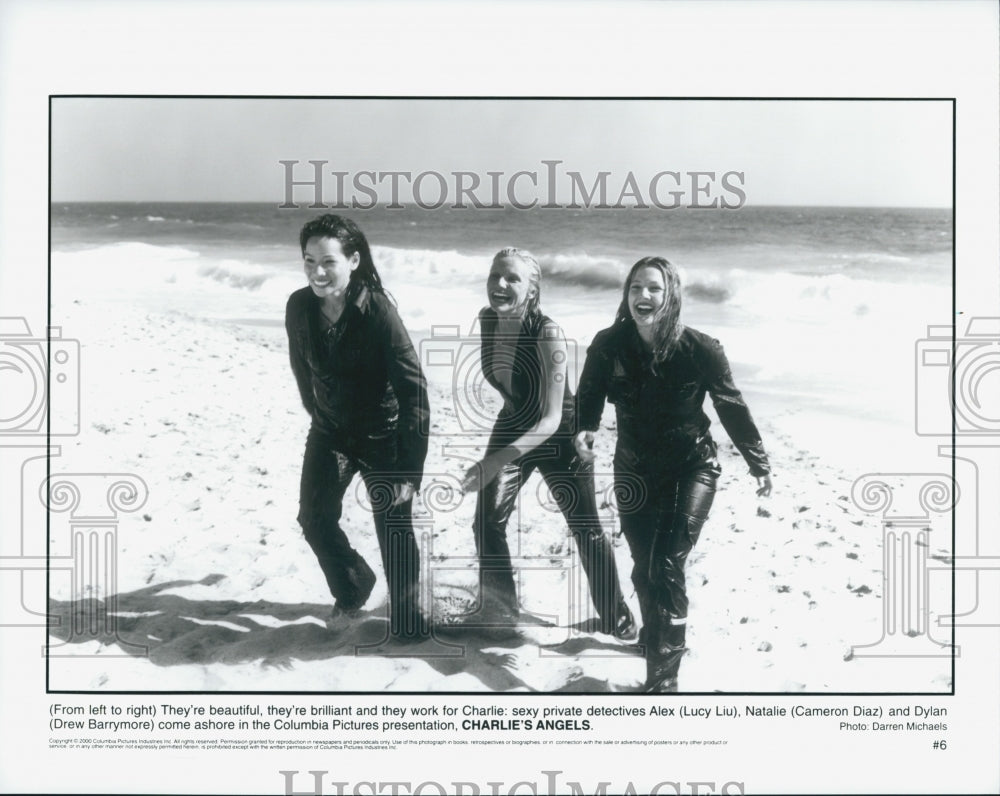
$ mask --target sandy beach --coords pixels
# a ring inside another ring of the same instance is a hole
[[[60,621],[52,631],[51,688],[124,691],[485,692],[630,692],[644,679],[644,661],[635,647],[589,630],[592,613],[573,546],[560,515],[547,508],[545,489],[536,475],[523,489],[519,532],[511,527],[511,540],[526,566],[520,580],[522,608],[545,621],[510,639],[442,635],[414,647],[387,644],[383,572],[358,625],[338,634],[325,627],[332,599],[296,521],[299,469],[308,423],[289,370],[283,327],[205,319],[161,303],[155,312],[133,297],[93,291],[56,297],[54,320],[81,342],[81,429],[52,461],[52,473],[132,473],[149,489],[141,509],[118,515],[114,577],[73,582],[66,572],[53,571],[50,610]],[[757,499],[754,481],[717,422],[713,426],[724,470],[713,512],[689,561],[689,651],[680,670],[683,692],[947,692],[950,687],[950,658],[881,658],[852,654],[852,648],[873,645],[883,636],[884,584],[881,518],[863,513],[850,498],[854,474],[820,450],[805,450],[790,429],[822,426],[823,419],[794,411],[763,413],[754,408],[775,472],[775,495]],[[469,610],[475,598],[476,574],[471,524],[474,501],[450,490],[483,438],[461,431],[450,381],[431,378],[432,434],[423,493],[415,505],[422,551],[424,608],[439,622]],[[609,501],[614,415],[609,408],[597,440],[597,487],[607,531],[613,537],[626,600],[638,611],[629,576],[632,564]],[[357,549],[375,566],[379,554],[359,478],[350,490],[343,522]],[[71,513],[52,514],[52,550],[66,550]],[[930,557],[947,557],[947,523],[939,523],[925,539]],[[110,633],[73,631],[110,606],[115,622]]]

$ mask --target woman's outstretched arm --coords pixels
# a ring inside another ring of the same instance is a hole
[[[746,403],[734,382],[728,360],[721,345],[717,340],[710,340],[706,353],[706,367],[707,387],[720,420],[726,431],[748,465],[751,473],[758,480],[758,496],[768,496],[772,489],[770,464],[759,432]]]
[[[384,324],[381,334],[387,366],[388,376],[399,406],[398,445],[398,467],[402,480],[397,487],[394,503],[401,503],[411,498],[420,487],[429,442],[429,407],[426,380],[411,340],[395,308],[387,305],[385,309]]]
[[[611,372],[609,355],[605,347],[604,333],[600,333],[594,340],[588,349],[576,396],[576,414],[578,431],[574,438],[574,443],[577,453],[583,461],[590,462],[596,458],[593,452],[594,432],[598,430],[608,391],[608,384]]]

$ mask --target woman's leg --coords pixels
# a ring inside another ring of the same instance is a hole
[[[390,633],[394,638],[407,640],[423,638],[428,632],[419,604],[419,553],[412,523],[412,499],[396,506],[391,505],[394,496],[393,485],[397,479],[393,473],[374,471],[362,471],[368,493],[388,589]]]
[[[631,578],[639,605],[642,628],[639,634],[639,643],[648,646],[648,640],[655,616],[651,595],[649,575],[649,562],[656,531],[657,511],[651,497],[644,488],[639,490],[641,494],[637,500],[629,500],[624,496],[635,496],[635,485],[644,483],[640,476],[632,473],[615,472],[615,491],[621,529],[629,548],[633,562]]]
[[[516,616],[519,612],[517,594],[506,531],[509,519],[516,505],[520,488],[526,475],[518,461],[504,467],[493,480],[478,493],[473,529],[480,570],[480,611],[499,612]]]
[[[322,435],[311,431],[307,440],[301,477],[298,520],[303,530],[305,538],[314,552],[338,608],[352,610],[362,607],[370,594],[375,582],[375,575],[365,561],[351,545],[340,525],[343,497],[357,469],[357,464],[348,456],[332,447],[332,441]]]
[[[684,571],[687,558],[698,539],[702,526],[707,519],[715,495],[718,470],[711,466],[663,484],[663,499],[656,521],[656,531],[649,554],[648,575],[651,602],[654,613],[647,638],[647,691],[676,691],[680,661],[684,653],[688,604]]]
[[[579,551],[582,566],[587,577],[591,598],[600,620],[600,632],[617,635],[623,638],[634,638],[635,622],[622,597],[613,549],[600,522],[596,501],[593,464],[576,462],[570,451],[566,449],[559,458],[540,462],[538,467],[553,497],[563,514]]]

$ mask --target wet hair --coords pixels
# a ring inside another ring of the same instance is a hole
[[[352,271],[345,296],[348,301],[353,300],[364,286],[373,291],[385,292],[379,275],[375,267],[368,242],[361,230],[351,219],[333,214],[325,214],[305,223],[300,232],[300,246],[304,257],[307,243],[311,238],[331,238],[339,241],[344,255],[349,258],[358,252],[360,264]]]
[[[631,269],[624,283],[622,300],[616,314],[615,324],[634,323],[629,307],[629,291],[634,276],[641,268],[657,268],[663,276],[665,287],[665,301],[654,317],[653,352],[653,362],[654,366],[662,363],[668,359],[676,348],[684,327],[680,320],[680,314],[682,301],[680,280],[676,267],[665,258],[653,256],[640,259]]]
[[[513,247],[505,247],[496,253],[492,261],[493,265],[499,260],[511,257],[520,259],[528,268],[529,290],[533,288],[533,295],[529,296],[526,302],[525,315],[530,315],[540,310],[540,293],[541,271],[540,266],[535,256],[526,250]]]

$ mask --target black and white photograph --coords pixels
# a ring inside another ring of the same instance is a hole
[[[949,692],[951,685],[950,635],[935,617],[951,614],[948,557],[947,478],[913,539],[911,571],[931,586],[920,605],[892,605],[883,583],[883,526],[861,477],[936,451],[900,410],[918,377],[946,384],[947,373],[922,372],[908,355],[931,319],[947,324],[951,308],[953,104],[944,101],[766,100],[56,98],[52,99],[52,317],[67,337],[79,328],[81,429],[62,452],[68,470],[119,468],[143,505],[120,512],[113,566],[53,575],[50,612],[61,617],[48,670],[54,690],[586,692]],[[74,507],[53,467],[53,529],[73,527]],[[879,655],[895,634],[920,636],[906,665]]]
[[[1000,425],[998,11],[990,2],[807,3],[785,0],[636,3],[115,3],[0,0],[0,724],[0,792],[361,794],[997,792],[997,708]]]

